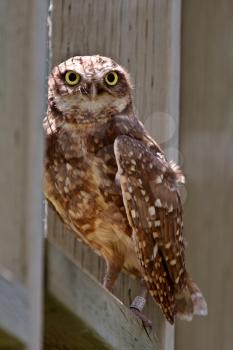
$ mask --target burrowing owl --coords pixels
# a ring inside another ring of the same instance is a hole
[[[135,116],[132,94],[132,87],[129,76],[124,69],[111,59],[97,55],[93,56],[73,57],[55,67],[49,77],[48,100],[48,109],[44,124],[46,135],[46,153],[44,183],[44,192],[46,197],[66,224],[88,245],[104,257],[107,267],[104,283],[105,287],[111,290],[117,277],[122,269],[144,280],[151,295],[160,306],[167,319],[173,324],[175,315],[188,319],[194,314],[203,315],[207,313],[207,306],[199,289],[189,277],[185,267],[184,244],[182,234],[182,207],[177,185],[184,182],[184,177],[179,169],[174,163],[168,162],[161,148],[149,135],[142,124]],[[132,307],[141,311],[145,301],[142,296],[135,299]]]

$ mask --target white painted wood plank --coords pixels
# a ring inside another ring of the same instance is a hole
[[[25,280],[26,276],[24,271],[27,257],[25,250],[26,239],[24,231],[24,198],[25,184],[24,180],[25,158],[24,154],[26,147],[27,136],[25,130],[27,119],[25,116],[26,112],[26,93],[27,87],[25,77],[28,73],[25,64],[26,56],[28,52],[25,48],[24,42],[27,40],[26,25],[22,27],[24,19],[27,14],[26,5],[26,1],[22,1],[20,6],[11,7],[9,1],[5,0],[0,2],[0,49],[1,53],[0,58],[0,73],[1,77],[0,82],[0,103],[1,107],[0,130],[0,160],[1,164],[0,181],[0,220],[1,224],[0,237],[0,264],[15,274],[20,280]]]
[[[233,242],[233,222],[232,209],[233,187],[233,106],[232,91],[233,71],[232,67],[233,57],[233,23],[232,19],[233,5],[232,0],[205,0],[183,1],[182,20],[181,119],[181,151],[183,155],[185,172],[187,176],[187,199],[185,205],[185,212],[184,233],[188,240],[187,258],[191,273],[202,289],[208,303],[209,315],[204,318],[197,318],[191,323],[178,322],[176,343],[179,350],[207,350],[227,350],[233,347],[232,321],[233,317],[233,256],[232,252]]]
[[[42,276],[43,268],[43,244],[42,205],[43,201],[42,196],[43,152],[43,138],[41,122],[46,109],[45,101],[46,95],[47,53],[47,1],[31,0],[27,2],[30,13],[30,19],[28,23],[28,33],[29,55],[27,68],[28,74],[28,102],[27,109],[28,123],[27,128],[28,136],[27,138],[28,142],[26,150],[26,170],[25,175],[26,183],[25,206],[25,226],[27,257],[27,285],[29,292],[29,326],[28,331],[29,335],[28,350],[40,350],[42,339],[42,312],[43,280]]]
[[[1,106],[0,131],[0,160],[1,164],[0,183],[0,273],[11,275],[13,280],[19,280],[28,291],[27,300],[23,305],[25,314],[27,318],[27,329],[23,339],[27,338],[27,349],[34,350],[39,350],[41,342],[41,324],[42,274],[42,242],[43,238],[42,225],[42,200],[43,140],[41,123],[45,108],[46,52],[46,34],[47,2],[37,0],[7,1],[2,0],[0,4],[0,27],[1,31],[0,42],[1,55],[0,74],[0,102]],[[11,322],[12,312],[10,305],[14,305],[12,298],[20,300],[19,291],[16,287],[15,293],[9,293],[9,301],[1,311],[0,316],[0,325],[9,322],[9,330],[13,335],[18,333],[17,323]],[[1,306],[5,304],[4,294],[0,295]],[[13,289],[16,285],[12,282],[8,287]],[[15,315],[16,320],[21,317],[21,313]]]

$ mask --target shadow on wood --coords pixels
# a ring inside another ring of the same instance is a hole
[[[22,343],[18,341],[18,339],[7,333],[1,330],[0,331],[0,350],[24,350],[25,348],[25,347]]]

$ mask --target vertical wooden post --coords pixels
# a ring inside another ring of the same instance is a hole
[[[233,182],[233,101],[232,97],[233,27],[232,15],[233,11],[233,2],[229,0],[215,1],[188,0],[183,2],[182,17],[182,48],[181,83],[181,151],[183,155],[185,172],[187,176],[187,199],[185,205],[185,213],[184,232],[188,240],[187,258],[189,267],[193,276],[202,288],[208,303],[209,313],[206,318],[195,318],[192,323],[179,322],[177,329],[176,349],[203,350],[225,350],[232,349],[233,285],[233,275],[232,271],[233,261],[232,247],[233,243],[233,218],[232,214]]]
[[[1,106],[0,131],[0,155],[1,165],[0,188],[1,192],[0,203],[0,287],[2,292],[0,296],[0,328],[24,342],[27,349],[39,350],[41,343],[41,330],[42,256],[42,190],[41,192],[43,143],[41,122],[44,111],[45,93],[46,55],[46,26],[47,4],[38,0],[23,0],[19,2],[0,1],[0,20],[1,34],[0,41],[1,57],[0,102]],[[1,344],[0,338],[0,347],[5,348],[6,344]]]
[[[74,55],[84,55],[99,54],[112,57],[128,69],[133,79],[135,87],[135,101],[139,116],[146,124],[154,137],[161,139],[169,150],[169,156],[174,157],[178,143],[179,111],[180,24],[180,0],[167,0],[163,1],[157,0],[121,0],[117,1],[111,0],[53,0],[51,48],[52,52],[52,66]],[[104,271],[103,260],[96,256],[87,248],[77,242],[72,234],[65,229],[54,213],[50,210],[48,235],[50,239],[60,246],[71,257],[80,263],[98,279],[102,279]],[[168,326],[154,303],[151,299],[145,311],[153,321],[163,349],[169,350],[173,349],[173,327]],[[138,284],[127,276],[122,275],[114,292],[125,304],[129,303],[128,291],[130,287],[133,296],[138,291]]]

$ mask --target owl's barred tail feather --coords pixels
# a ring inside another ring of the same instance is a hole
[[[193,283],[192,278],[188,278],[187,285],[187,287],[181,292],[176,294],[176,306],[175,304],[176,312],[176,316],[180,319],[188,321],[191,321],[194,315],[203,316],[207,316],[208,312],[207,304],[203,295],[201,291],[194,281]]]

